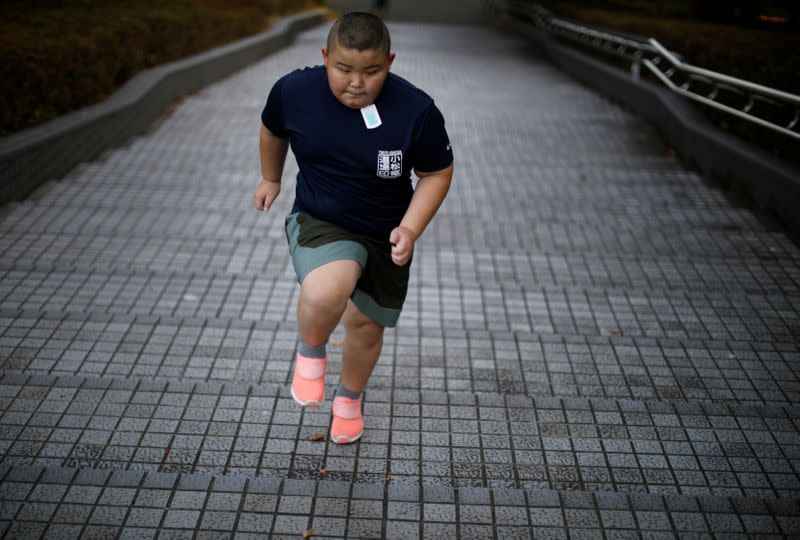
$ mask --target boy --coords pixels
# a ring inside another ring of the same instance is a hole
[[[388,29],[378,17],[365,13],[348,13],[334,23],[322,52],[323,66],[293,71],[274,84],[263,111],[260,138],[261,181],[253,194],[256,209],[267,211],[280,192],[280,181],[289,143],[299,165],[294,206],[285,223],[292,261],[301,287],[297,309],[299,342],[290,394],[302,406],[318,406],[323,402],[326,364],[326,343],[340,320],[345,327],[341,379],[332,404],[331,440],[339,444],[355,442],[362,436],[361,395],[381,352],[385,327],[395,327],[405,298],[414,245],[445,198],[453,175],[453,157],[442,116],[430,97],[401,78],[389,73],[393,60]],[[413,167],[419,179],[416,189],[412,189],[410,174]]]

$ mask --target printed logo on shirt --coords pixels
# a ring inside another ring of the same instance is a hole
[[[402,159],[403,155],[401,150],[394,150],[388,151],[384,150],[380,150],[378,154],[378,159],[377,176],[383,178],[399,178],[402,173]]]

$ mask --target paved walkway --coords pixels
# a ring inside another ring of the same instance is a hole
[[[392,24],[397,71],[429,91],[445,113],[458,163],[452,193],[418,247],[409,299],[398,330],[387,333],[385,351],[366,395],[367,432],[358,444],[342,447],[316,440],[327,432],[330,411],[300,411],[287,392],[297,330],[293,314],[297,293],[281,222],[290,207],[296,165],[287,165],[284,193],[273,212],[261,215],[250,207],[258,170],[256,144],[260,110],[272,81],[295,66],[318,63],[324,28],[303,33],[294,45],[228,80],[187,98],[151,132],[2,211],[0,226],[0,533],[9,538],[62,537],[212,537],[270,533],[295,538],[312,527],[314,537],[624,537],[791,535],[800,534],[800,249],[676,161],[644,123],[558,72],[517,41],[489,29]],[[330,389],[338,382],[340,330],[331,343]]]

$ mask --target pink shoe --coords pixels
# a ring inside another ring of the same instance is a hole
[[[333,417],[331,429],[331,440],[337,444],[345,444],[355,442],[362,436],[364,425],[361,413],[361,399],[356,400],[344,397],[335,397],[332,404]]]
[[[291,394],[294,400],[303,406],[318,407],[324,400],[324,395],[325,375],[327,360],[326,358],[307,358],[302,356],[298,353],[296,357],[296,361],[291,388]]]

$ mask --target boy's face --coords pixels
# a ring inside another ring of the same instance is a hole
[[[338,45],[330,50],[322,48],[323,61],[327,71],[327,75],[330,88],[335,97],[344,105],[351,108],[358,109],[372,104],[379,95],[395,56],[394,53],[386,53],[376,49],[367,49],[362,51],[346,48]]]

